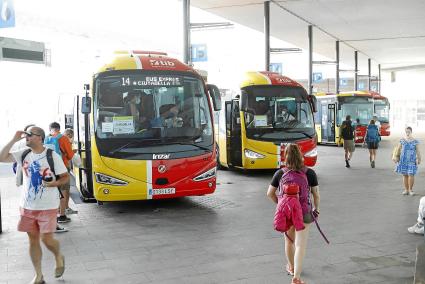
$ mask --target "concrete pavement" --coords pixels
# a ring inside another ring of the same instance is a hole
[[[274,205],[264,196],[274,171],[245,172],[239,171],[219,171],[219,184],[215,194],[206,196],[183,198],[175,200],[134,202],[95,204],[74,204],[80,214],[71,216],[72,222],[68,225],[70,232],[58,234],[66,259],[66,269],[63,279],[57,280],[53,277],[53,256],[44,249],[43,266],[46,283],[286,283],[290,283],[290,278],[284,272],[283,237],[272,229]],[[416,245],[424,241],[422,236],[408,234],[407,227],[415,224],[419,197],[425,195],[423,167],[417,176],[415,190],[418,195],[413,197],[401,195],[401,177],[394,173],[391,158],[392,141],[384,139],[379,150],[376,170],[369,167],[367,149],[357,148],[350,169],[344,168],[343,149],[335,147],[319,146],[319,162],[315,169],[318,173],[322,200],[320,224],[331,242],[328,246],[312,225],[302,279],[310,283],[412,283]],[[6,171],[0,178],[0,187],[2,195],[3,225],[4,232],[0,237],[0,283],[28,283],[34,275],[28,254],[26,235],[16,231],[18,193],[12,178]]]

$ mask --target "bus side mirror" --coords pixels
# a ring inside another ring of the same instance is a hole
[[[317,111],[317,100],[316,96],[312,95],[310,95],[309,94],[308,99],[311,105],[313,112],[316,113]]]
[[[87,114],[91,113],[91,97],[82,97],[81,111],[83,114]]]
[[[221,97],[220,92],[217,86],[211,84],[207,84],[207,88],[210,96],[212,100],[214,110],[217,111],[221,110]]]

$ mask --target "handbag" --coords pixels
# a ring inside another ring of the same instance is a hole
[[[399,142],[394,148],[392,154],[392,160],[396,162],[399,162],[400,158],[402,145]]]

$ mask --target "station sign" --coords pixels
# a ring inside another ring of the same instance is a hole
[[[282,63],[270,63],[270,64],[269,68],[271,72],[276,72],[274,73],[282,74],[283,70],[282,72]]]
[[[13,27],[15,26],[15,12],[13,2],[13,0],[0,0],[0,28],[4,28]]]
[[[316,72],[318,73],[313,73],[313,81],[314,83],[321,82],[323,80],[322,73],[320,72]]]
[[[192,44],[191,47],[191,62],[204,62],[208,61],[207,50],[207,45],[205,44]]]

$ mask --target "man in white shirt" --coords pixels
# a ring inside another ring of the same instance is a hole
[[[56,262],[55,277],[61,277],[65,269],[64,257],[61,253],[59,243],[53,236],[56,229],[56,216],[60,198],[58,187],[68,182],[69,175],[65,166],[60,156],[53,151],[49,150],[53,163],[53,170],[50,166],[47,149],[43,145],[45,134],[42,128],[34,126],[25,131],[17,131],[12,139],[0,152],[0,162],[17,162],[22,171],[23,178],[23,182],[20,206],[21,217],[18,226],[18,231],[26,232],[29,238],[30,252],[31,259],[36,273],[32,283],[40,284],[45,283],[41,269],[41,265],[42,253],[40,239],[50,251],[54,254]],[[14,152],[10,152],[13,145],[24,138],[29,149],[21,149]]]

